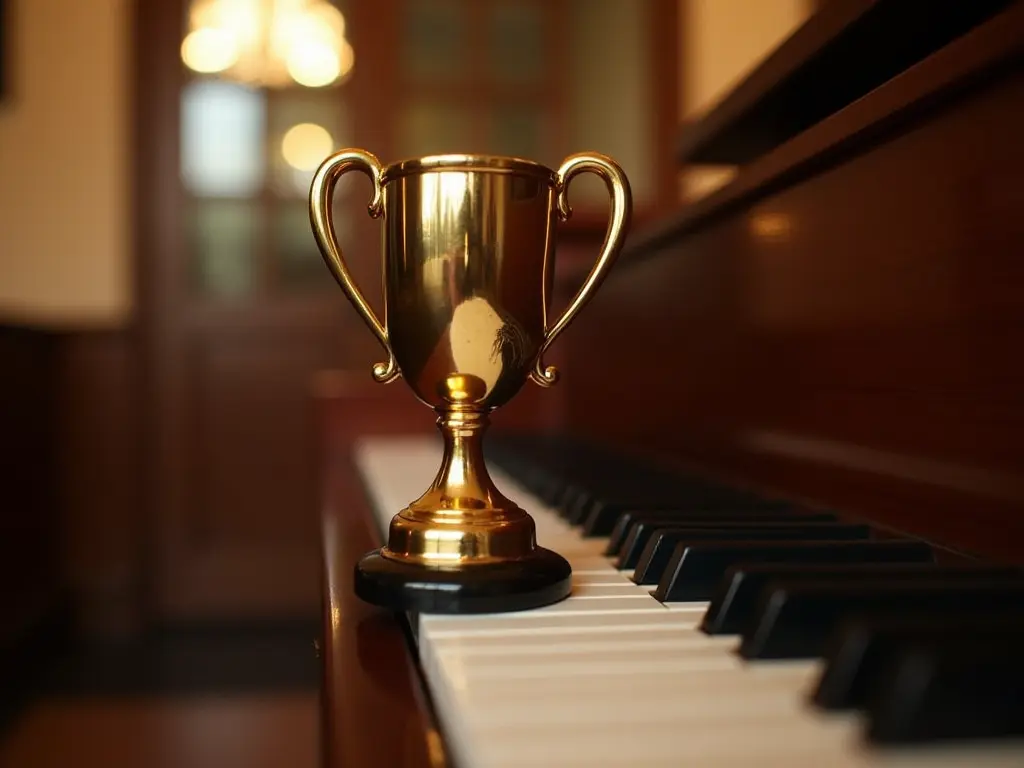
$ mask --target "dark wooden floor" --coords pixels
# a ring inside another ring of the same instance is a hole
[[[130,643],[68,647],[47,660],[16,692],[4,690],[3,698],[6,711],[0,741],[0,768],[44,768],[73,765],[83,768],[206,768],[312,768],[319,763],[319,667],[314,650],[315,621],[257,625],[188,627],[162,631]]]

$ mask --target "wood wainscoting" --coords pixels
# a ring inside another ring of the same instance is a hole
[[[9,679],[21,673],[25,653],[31,649],[37,632],[61,607],[67,585],[62,566],[60,536],[60,511],[57,493],[59,469],[56,447],[59,426],[56,414],[57,393],[58,341],[52,334],[18,326],[4,324],[0,328],[0,359],[3,373],[0,377],[0,423],[4,432],[0,444],[0,480],[4,489],[4,508],[0,518],[0,596],[5,609],[0,616],[0,689],[7,689]]]
[[[5,374],[0,378],[0,420],[4,433],[0,448],[6,511],[0,518],[0,581],[5,607],[1,641],[25,637],[31,627],[59,613],[88,635],[117,636],[133,632],[140,626],[146,586],[142,564],[145,558],[147,517],[142,497],[144,464],[141,453],[140,386],[131,335],[128,331],[53,331],[6,323],[0,326],[0,356]]]

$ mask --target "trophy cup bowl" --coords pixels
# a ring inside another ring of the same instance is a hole
[[[445,446],[441,466],[431,486],[391,520],[387,545],[364,556],[355,569],[355,591],[362,600],[393,609],[443,613],[500,612],[532,608],[562,600],[571,589],[571,569],[564,557],[537,545],[533,518],[496,488],[487,471],[482,444],[490,412],[511,400],[529,378],[544,388],[555,384],[559,372],[543,363],[544,352],[592,297],[620,251],[631,217],[631,192],[625,175],[613,159],[594,153],[572,154],[557,171],[524,159],[480,155],[443,155],[404,161],[385,167],[369,152],[351,148],[330,155],[317,170],[310,189],[310,217],[314,236],[326,263],[345,294],[387,353],[387,360],[373,365],[373,379],[384,384],[402,376],[420,401],[434,409]],[[576,295],[554,324],[548,325],[547,310],[552,288],[555,234],[558,220],[571,216],[566,192],[571,178],[585,171],[602,176],[613,200],[610,221],[600,255]],[[367,175],[373,184],[369,215],[384,220],[383,249],[384,320],[378,319],[350,275],[337,242],[331,215],[334,186],[341,175],[354,169]]]

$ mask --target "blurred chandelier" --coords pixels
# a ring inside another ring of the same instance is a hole
[[[345,23],[342,14],[327,0],[193,0],[189,15],[189,30],[181,46],[182,61],[192,70],[202,73],[217,74],[255,86],[280,87],[295,83],[310,87],[321,87],[343,80],[353,67],[354,53],[345,36]]]

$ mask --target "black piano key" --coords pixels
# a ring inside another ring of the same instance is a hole
[[[804,540],[835,541],[869,539],[872,529],[866,524],[814,523],[765,523],[760,524],[736,524],[699,530],[684,527],[660,528],[651,531],[641,551],[637,545],[630,549],[628,540],[617,564],[619,568],[635,568],[631,580],[638,584],[658,584],[677,546],[693,542],[717,540],[722,541],[795,541]]]
[[[1007,631],[1001,634],[936,639],[910,644],[900,652],[872,695],[866,714],[868,722],[866,732],[869,742],[891,745],[978,739],[996,739],[1024,736],[1024,707],[1021,700],[1024,687],[1024,632]]]
[[[985,611],[968,611],[951,611],[938,616],[875,616],[861,617],[843,622],[832,635],[825,648],[823,671],[810,697],[812,703],[821,709],[837,711],[865,707],[872,690],[884,684],[895,655],[909,643],[935,640],[986,636],[997,637],[1001,634],[1024,632],[1024,611],[992,614]]]
[[[752,529],[775,528],[782,526],[813,525],[836,525],[834,520],[818,520],[813,517],[785,514],[769,517],[759,514],[750,514],[741,511],[715,512],[688,511],[670,516],[660,515],[638,516],[632,523],[624,540],[618,550],[616,565],[618,569],[636,569],[652,537],[658,534],[660,542],[665,531],[676,529],[698,528],[709,530],[718,527],[731,533],[723,540],[738,540],[732,532],[741,527]],[[658,564],[658,574],[662,571],[674,545],[668,547],[663,563]],[[866,536],[869,531],[867,525],[856,524],[862,527]],[[843,540],[848,537],[841,534],[836,537]],[[655,579],[651,581],[638,583],[657,583]],[[799,539],[804,537],[794,536]]]
[[[882,541],[796,542],[710,542],[688,546],[677,546],[657,588],[652,594],[661,602],[708,600],[727,569],[732,566],[751,563],[846,563],[869,562],[925,562],[934,560],[934,552],[927,543],[915,540],[900,540]]]
[[[623,511],[665,511],[699,506],[696,497],[687,502],[686,494],[676,485],[659,491],[649,490],[616,497],[595,495],[590,504],[584,508],[575,511],[573,522],[586,528],[591,519],[616,519]],[[704,500],[703,505],[717,507],[718,503]]]
[[[629,537],[633,524],[638,521],[650,521],[675,520],[681,514],[681,510],[672,508],[646,509],[618,508],[615,512],[616,516],[614,526],[609,536],[609,541],[604,552],[606,556],[618,556],[624,543]]]
[[[569,484],[559,501],[559,512],[562,517],[570,521],[574,510],[579,506],[584,506],[589,505],[592,501],[592,497],[591,493],[585,486],[578,484]]]
[[[694,522],[742,522],[789,523],[833,522],[837,520],[835,514],[824,512],[813,512],[796,509],[784,511],[750,511],[734,509],[726,510],[676,509],[641,510],[621,510],[604,553],[610,556],[619,556],[625,543],[631,534],[633,525],[638,522],[661,523],[664,528],[674,522],[682,525]]]
[[[1010,567],[992,566],[956,565],[940,566],[933,563],[885,564],[773,564],[739,565],[728,570],[711,599],[700,626],[701,630],[710,635],[739,634],[749,625],[761,592],[769,582],[784,579],[789,583],[829,581],[833,583],[841,581],[856,583],[876,582],[891,583],[947,580],[953,578],[976,580],[1011,576],[1023,572]]]
[[[669,520],[678,519],[680,515],[686,515],[687,511],[672,505],[661,504],[657,505],[637,506],[619,505],[615,506],[615,525],[609,536],[609,541],[604,554],[611,556],[617,556],[621,548],[629,534],[633,523],[638,520]],[[701,515],[707,514],[701,511]]]
[[[689,511],[676,514],[669,517],[661,514],[649,516],[639,516],[633,522],[619,550],[616,565],[618,569],[632,569],[636,568],[652,536],[659,531],[697,527],[704,529],[713,529],[718,526],[724,530],[731,530],[738,526],[745,526],[749,528],[760,528],[771,526],[806,524],[817,524],[802,517],[784,516],[780,519],[767,519],[761,515],[753,515],[742,512],[720,512]],[[735,536],[729,535],[727,540],[736,540]],[[672,551],[670,546],[668,554]]]
[[[703,506],[691,502],[684,505],[677,500],[674,506],[670,504],[660,511],[670,514],[684,515],[691,510],[706,514],[725,513],[754,516],[771,516],[779,514],[795,517],[805,517],[823,520],[836,519],[834,514],[801,509],[792,503],[776,500],[761,500],[744,504],[720,502],[705,502]],[[612,535],[623,515],[644,510],[621,503],[599,505],[591,509],[586,519],[582,524],[582,534],[586,537],[599,537]]]
[[[811,658],[822,654],[829,634],[841,620],[860,614],[873,615],[925,615],[953,611],[973,610],[990,612],[1017,609],[1024,604],[1024,582],[1018,578],[1001,579],[888,584],[876,583],[858,584],[824,582],[815,584],[779,582],[763,592],[753,619],[743,633],[738,653],[748,659]]]
[[[561,478],[551,477],[541,485],[537,492],[537,494],[546,505],[554,507],[558,506],[561,500],[562,495],[566,492],[566,484]]]

